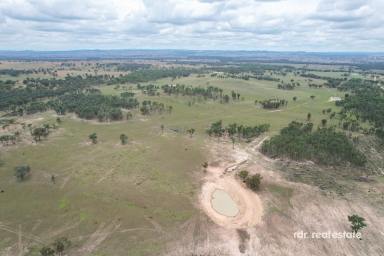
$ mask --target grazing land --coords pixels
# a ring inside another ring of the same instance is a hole
[[[269,63],[237,59],[227,60],[221,56],[200,59],[164,56],[163,58],[89,59],[55,60],[11,59],[0,60],[0,255],[43,255],[42,250],[65,238],[64,255],[331,255],[383,255],[384,206],[384,70],[379,68],[362,69],[357,61],[331,65],[327,63],[287,63],[272,59]],[[354,214],[364,217],[368,226],[361,231],[364,239],[318,240],[296,240],[294,232],[350,232],[348,216]],[[234,216],[223,216],[212,208],[212,194],[220,190],[237,206]]]

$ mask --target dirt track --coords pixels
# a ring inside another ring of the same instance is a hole
[[[239,146],[233,151],[230,143],[215,144],[212,148],[211,160],[203,179],[203,183],[199,199],[199,205],[202,210],[201,214],[185,223],[177,243],[172,245],[166,255],[178,256],[193,255],[233,256],[252,255],[277,255],[298,256],[314,255],[318,256],[337,255],[354,255],[359,256],[384,255],[383,243],[384,217],[376,208],[360,198],[355,197],[347,198],[339,198],[334,195],[325,195],[317,187],[287,181],[279,170],[275,169],[274,160],[267,158],[259,153],[258,149],[263,141],[256,141],[243,147]],[[299,239],[294,237],[295,232],[301,231],[308,232],[336,232],[351,231],[347,218],[350,214],[358,214],[366,218],[368,226],[363,232],[363,240],[353,239]],[[228,193],[237,204],[240,211],[238,215],[232,218],[220,215],[211,207],[211,194],[216,189],[222,189]],[[245,169],[252,173],[260,173],[263,178],[261,191],[256,194],[250,191],[234,176],[236,172]],[[286,190],[275,191],[275,187]]]

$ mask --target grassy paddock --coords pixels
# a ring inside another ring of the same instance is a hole
[[[324,88],[320,89],[308,88],[305,79],[291,75],[283,79],[294,79],[301,82],[301,86],[292,91],[278,90],[276,82],[249,80],[223,79],[192,76],[175,80],[163,79],[152,83],[160,85],[168,83],[177,83],[196,86],[216,86],[224,89],[225,93],[235,90],[239,92],[244,99],[238,102],[226,104],[210,101],[197,101],[189,107],[190,97],[162,96],[149,97],[138,92],[139,100],[150,99],[174,106],[172,114],[142,116],[135,110],[133,120],[124,121],[111,124],[103,124],[75,119],[69,116],[62,118],[61,132],[36,145],[19,145],[1,150],[1,158],[5,163],[0,168],[0,188],[6,192],[0,194],[0,210],[0,226],[9,230],[0,232],[0,250],[11,246],[15,251],[19,224],[26,237],[24,241],[26,246],[41,246],[31,236],[36,235],[41,243],[48,243],[59,236],[66,236],[73,241],[74,247],[79,247],[86,242],[90,235],[98,230],[108,234],[102,246],[98,246],[95,255],[125,255],[128,250],[130,255],[140,255],[155,254],[161,249],[168,238],[165,234],[176,231],[181,224],[197,213],[193,203],[199,190],[199,181],[194,177],[201,172],[201,164],[207,160],[207,136],[204,131],[213,121],[222,120],[226,123],[235,122],[250,125],[266,123],[272,124],[270,134],[274,134],[293,120],[305,121],[309,111],[312,115],[312,121],[318,126],[324,117],[322,110],[328,108],[337,109],[328,99],[332,96],[342,96],[337,90]],[[255,106],[254,101],[268,99],[275,97],[289,100],[288,107],[277,111],[268,111]],[[25,164],[31,165],[32,176],[24,182],[17,182],[14,176],[14,166]],[[115,90],[113,85],[100,88],[104,94],[118,94],[124,91],[123,87],[132,87],[135,91],[136,85],[125,85]],[[96,145],[91,144],[87,136],[93,132],[97,133],[99,139]],[[123,133],[128,135],[128,144],[124,146],[120,145],[119,136]],[[43,122],[54,122],[55,116],[51,113],[45,113]],[[196,129],[196,135],[191,139],[184,131],[190,128]],[[281,188],[271,187],[271,193],[282,194]],[[56,185],[51,182],[51,175],[56,176]],[[165,128],[163,134],[160,127],[163,123]],[[311,94],[316,96],[315,100],[310,99]],[[295,96],[299,99],[295,102],[291,99]],[[336,120],[329,124],[336,124]]]

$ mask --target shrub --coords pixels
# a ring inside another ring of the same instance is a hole
[[[241,179],[245,182],[245,181],[247,178],[249,174],[248,171],[244,170],[243,170],[239,172],[238,175]]]
[[[260,185],[262,177],[260,174],[257,174],[250,176],[246,178],[245,182],[246,182],[247,187],[254,191],[258,191],[260,189]]]

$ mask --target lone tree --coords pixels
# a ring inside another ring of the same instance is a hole
[[[297,99],[297,97],[295,95],[293,98],[293,101],[296,101]]]
[[[191,128],[187,130],[187,134],[188,132],[189,134],[192,139],[193,134],[195,133],[195,129],[193,128]]]
[[[239,172],[238,175],[241,179],[244,183],[248,177],[249,174],[247,170],[243,170]]]
[[[52,248],[44,246],[44,248],[43,246],[40,250],[40,255],[43,256],[54,256],[55,254],[55,250],[52,249]]]
[[[232,146],[233,150],[235,147],[235,143],[236,141],[234,136],[229,137],[231,138],[232,145],[233,147]]]
[[[316,98],[314,97],[316,96],[312,95],[310,97],[312,100]]]
[[[321,122],[323,127],[325,127],[327,124],[327,119],[322,119]]]
[[[47,137],[49,133],[49,129],[46,127],[38,127],[40,128],[36,128],[32,130],[32,133],[31,131],[33,137],[36,142],[39,141],[41,141],[41,137]]]
[[[93,144],[97,144],[97,140],[98,138],[96,133],[93,133],[89,135],[89,139],[91,140]]]
[[[15,169],[15,175],[17,179],[17,180],[22,181],[30,174],[30,166],[26,165],[22,165],[24,166],[17,166]]]
[[[53,243],[53,247],[58,255],[62,255],[62,254],[66,248],[67,249],[71,245],[71,241],[66,238],[67,237],[63,237],[58,239]]]
[[[120,136],[120,140],[122,145],[126,145],[128,140],[128,136],[124,134],[121,134]]]
[[[351,224],[351,228],[354,233],[356,233],[363,228],[367,226],[365,223],[365,219],[364,218],[359,216],[355,214],[354,215],[348,216],[348,219]]]
[[[246,178],[245,182],[248,187],[249,188],[254,191],[258,191],[260,189],[260,185],[262,177],[260,174],[257,174],[250,176]]]
[[[310,121],[311,119],[311,113],[308,113],[307,116],[307,121]]]

